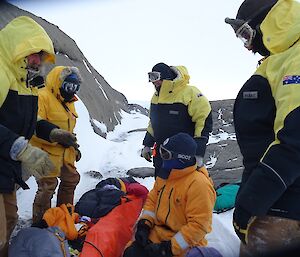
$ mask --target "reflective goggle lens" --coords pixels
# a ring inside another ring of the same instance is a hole
[[[159,151],[160,155],[163,160],[171,160],[173,157],[172,152],[166,149],[161,145],[159,149]]]
[[[161,73],[159,72],[149,72],[148,75],[149,82],[155,82],[160,80],[161,78]]]
[[[77,84],[70,82],[63,82],[61,87],[62,89],[63,90],[68,93],[76,93],[79,89],[80,85],[78,84]]]
[[[236,36],[240,39],[241,39],[244,44],[245,47],[248,48],[251,46],[256,33],[256,30],[252,29],[248,23],[246,21],[241,27],[236,30]]]

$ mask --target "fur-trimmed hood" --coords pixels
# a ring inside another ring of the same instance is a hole
[[[77,75],[80,84],[81,84],[83,80],[78,68],[77,67],[65,66],[57,66],[51,70],[47,76],[45,85],[48,90],[52,92],[57,99],[59,99],[63,100],[63,98],[60,93],[60,88],[62,84],[66,77],[73,73]]]

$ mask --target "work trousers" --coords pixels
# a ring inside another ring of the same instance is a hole
[[[298,245],[300,245],[300,221],[284,218],[269,216],[262,217],[258,217],[251,225],[248,232],[248,245],[241,244],[240,249],[240,257],[261,256],[266,256],[273,252],[275,253],[284,249],[289,248],[293,248]]]
[[[57,177],[48,177],[37,180],[38,188],[35,197],[33,205],[33,223],[39,222],[42,218],[45,211],[51,208],[51,200],[55,192],[55,190],[58,184],[58,180]],[[60,206],[62,204],[66,204],[68,203],[73,204],[74,198],[74,192],[76,187],[80,180],[80,176],[76,169],[67,168],[65,165],[61,169],[60,182],[58,190],[57,198],[57,202],[56,206]]]
[[[16,193],[15,191],[11,193],[0,194],[0,257],[7,257],[8,255],[8,245],[10,237],[13,231],[16,224],[17,224],[18,216],[17,212],[18,208],[17,207]]]

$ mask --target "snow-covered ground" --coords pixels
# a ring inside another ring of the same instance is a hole
[[[83,103],[79,100],[76,104],[76,107],[79,117],[75,130],[79,141],[82,158],[77,164],[77,168],[81,175],[81,181],[76,189],[75,198],[76,203],[83,193],[93,188],[99,182],[99,178],[93,178],[86,173],[90,171],[98,171],[105,177],[113,177],[126,176],[127,169],[139,167],[152,167],[152,164],[140,157],[140,152],[142,148],[142,142],[145,132],[140,132],[126,133],[130,130],[147,127],[149,118],[139,113],[129,113],[122,112],[123,118],[120,125],[116,126],[115,130],[107,134],[107,140],[94,133],[89,121],[89,115]],[[239,240],[235,234],[231,224],[232,216],[232,211],[219,214],[213,214],[213,228],[211,233],[207,235],[209,245],[214,247],[220,251],[224,257],[237,257],[239,249]],[[30,186],[30,190],[19,190],[17,194],[20,218],[26,220],[30,219],[32,214],[32,204],[37,187],[34,178],[30,178],[27,182]],[[154,178],[137,178],[136,180],[147,187],[150,191],[154,182]],[[223,133],[211,139],[210,143],[218,142],[227,139],[232,139],[232,135]],[[55,204],[55,195],[53,201],[53,207]]]

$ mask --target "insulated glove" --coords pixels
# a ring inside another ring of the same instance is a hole
[[[195,156],[197,165],[197,167],[201,168],[203,165],[203,157],[201,156]]]
[[[145,158],[145,159],[149,162],[153,161],[151,160],[152,156],[152,151],[150,147],[148,146],[144,146],[144,148],[143,148],[141,153],[141,157]]]
[[[256,217],[251,215],[251,214],[241,207],[240,206],[236,206],[233,215],[233,223],[234,229],[237,235],[241,241],[242,243],[247,244],[248,242],[248,231],[251,224],[252,224]]]
[[[150,233],[151,228],[145,223],[147,221],[144,219],[140,219],[137,225],[137,230],[135,234],[135,238],[137,243],[142,246],[145,247],[149,242],[148,238]]]
[[[151,243],[146,246],[145,249],[148,255],[148,257],[171,257],[173,256],[172,252],[171,248],[172,249],[171,241],[163,241],[160,243]]]
[[[26,147],[24,147],[23,151],[22,149],[16,157],[16,161],[21,161],[22,171],[22,178],[26,180],[27,179],[32,175],[38,180],[39,179],[46,176],[52,171],[53,171],[55,167],[51,160],[46,152],[38,148],[31,145],[31,144],[27,143]]]
[[[56,142],[60,144],[66,148],[72,146],[76,149],[80,146],[77,144],[77,140],[76,135],[68,131],[62,129],[54,128],[50,133],[49,138],[51,142]]]

